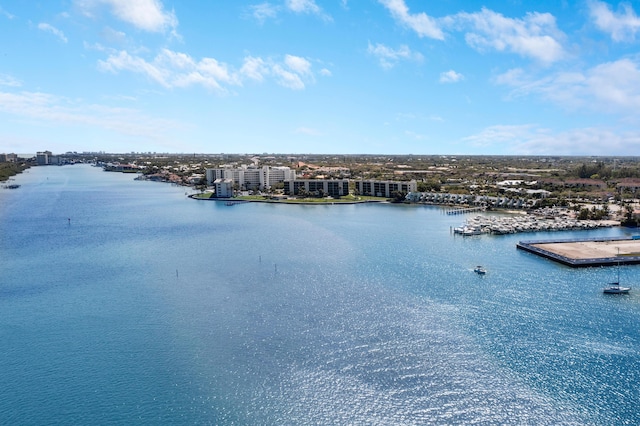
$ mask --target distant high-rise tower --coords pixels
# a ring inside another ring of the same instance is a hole
[[[45,151],[41,152],[37,152],[36,156],[36,160],[38,165],[47,165],[51,164],[51,162],[52,152],[48,151]]]

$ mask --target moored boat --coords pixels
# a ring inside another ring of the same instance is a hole
[[[617,281],[608,284],[603,290],[603,294],[628,294],[631,289],[630,287],[624,287],[620,286],[620,265],[618,262],[617,273]],[[620,255],[618,247],[618,258]]]

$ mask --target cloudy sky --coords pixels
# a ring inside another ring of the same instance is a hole
[[[30,153],[47,149],[57,153],[72,151],[212,153],[301,153],[575,155],[640,155],[640,6],[639,2],[487,0],[483,3],[457,0],[272,0],[267,2],[188,0],[0,0],[0,152]]]

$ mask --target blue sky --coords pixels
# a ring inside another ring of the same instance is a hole
[[[30,153],[47,149],[59,154],[68,151],[212,153],[477,154],[514,155],[640,155],[640,4],[597,0],[532,2],[509,0],[477,2],[452,0],[274,0],[265,2],[178,0],[0,0],[0,152]]]

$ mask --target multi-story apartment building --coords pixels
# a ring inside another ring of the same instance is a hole
[[[336,197],[345,196],[349,194],[349,179],[344,179],[322,180],[320,179],[306,179],[302,180],[284,180],[284,191],[285,195],[298,195],[303,189],[305,193]]]
[[[390,181],[368,180],[357,180],[355,183],[356,192],[361,195],[383,197],[391,198],[394,192],[403,192],[408,193],[417,191],[417,183],[415,180],[407,181]]]
[[[279,167],[261,166],[250,165],[248,166],[244,165],[239,167],[227,166],[223,166],[216,168],[206,169],[206,176],[207,182],[210,186],[218,179],[230,179],[242,189],[267,189],[277,183],[287,180],[295,180],[295,171],[283,166]]]
[[[42,152],[37,152],[36,157],[37,166],[38,165],[47,165],[52,164],[51,162],[52,156],[52,152],[48,151],[44,151]]]
[[[262,168],[255,166],[248,166],[243,169],[244,179],[244,183],[242,187],[248,190],[264,189],[266,187],[264,174],[265,172]]]
[[[272,186],[278,183],[284,182],[286,180],[296,180],[295,171],[285,166],[279,166],[275,167],[267,167],[268,171],[265,181],[268,186]]]
[[[215,196],[218,198],[228,198],[233,197],[233,188],[234,182],[230,179],[219,178],[214,181],[215,191]]]

